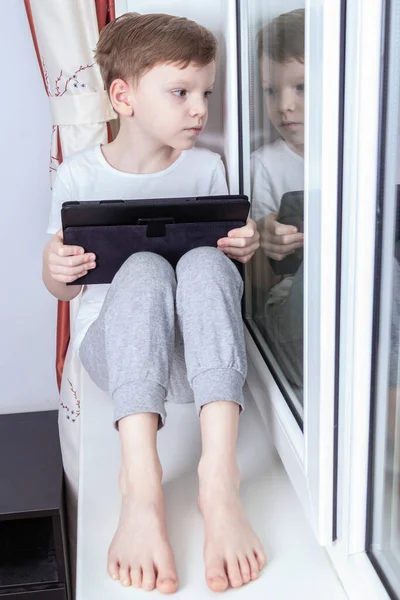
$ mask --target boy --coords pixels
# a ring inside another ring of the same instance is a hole
[[[205,542],[204,553],[208,586],[215,591],[224,591],[229,585],[236,587],[257,578],[266,561],[262,547],[243,513],[239,496],[239,477],[235,448],[239,414],[243,406],[242,388],[246,372],[246,358],[240,307],[242,280],[228,256],[247,263],[260,244],[255,223],[249,219],[246,225],[218,241],[218,248],[197,248],[180,259],[175,272],[164,259],[151,253],[137,253],[130,257],[115,276],[111,286],[84,286],[79,312],[71,334],[75,344],[79,344],[82,363],[96,384],[111,393],[115,407],[115,421],[120,437],[122,461],[120,479],[122,502],[119,526],[109,549],[108,568],[110,575],[125,585],[172,594],[177,588],[177,576],[172,551],[167,537],[161,481],[162,471],[156,448],[156,433],[165,422],[165,399],[183,402],[194,400],[200,417],[203,449],[199,468],[199,505],[205,521]],[[216,39],[210,32],[193,21],[168,15],[127,13],[107,26],[101,33],[95,55],[114,108],[120,117],[120,130],[114,142],[83,151],[61,164],[55,185],[49,231],[56,234],[44,248],[43,280],[51,293],[59,299],[70,300],[80,292],[80,286],[65,286],[96,266],[96,256],[80,248],[63,245],[59,211],[64,200],[80,200],[203,195],[228,193],[221,157],[205,149],[193,149],[196,139],[207,122],[208,102],[215,80]]]
[[[299,9],[279,16],[260,31],[258,43],[258,54],[262,86],[265,93],[268,116],[279,137],[276,141],[262,147],[252,154],[252,215],[256,221],[261,235],[261,245],[266,256],[279,261],[303,246],[305,236],[292,226],[280,224],[277,217],[282,196],[286,192],[304,190],[304,9]],[[279,363],[289,381],[302,389],[303,383],[303,265],[294,276],[286,276],[279,278],[274,275],[268,261],[263,269],[263,280],[267,279],[268,298],[265,309],[265,322],[270,344]]]

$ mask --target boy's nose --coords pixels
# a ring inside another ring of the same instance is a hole
[[[200,99],[197,99],[193,104],[190,111],[190,115],[194,117],[195,116],[197,116],[201,118],[204,118],[207,113],[207,100],[204,98]]]
[[[294,95],[289,91],[284,91],[280,93],[278,109],[281,113],[285,113],[285,112],[294,110],[295,106],[295,102]]]

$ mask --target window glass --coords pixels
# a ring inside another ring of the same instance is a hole
[[[399,3],[392,2],[388,13],[386,34],[387,66],[383,90],[382,141],[382,160],[380,194],[380,202],[378,208],[378,242],[381,249],[376,272],[377,290],[375,304],[375,352],[373,368],[376,378],[373,402],[373,455],[371,463],[371,514],[368,547],[370,555],[383,579],[393,594],[400,598],[400,138],[400,93],[399,76],[400,54],[400,12]]]
[[[304,218],[303,201],[304,179],[304,147],[305,117],[304,105],[305,85],[305,15],[304,2],[296,0],[262,2],[249,0],[250,100],[251,138],[251,183],[252,217],[257,223],[261,237],[261,247],[251,263],[251,320],[269,364],[295,415],[301,420],[303,413],[303,270]]]

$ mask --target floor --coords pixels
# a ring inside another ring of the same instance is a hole
[[[247,403],[241,419],[238,446],[238,457],[242,475],[242,499],[252,524],[264,545],[269,563],[259,579],[237,590],[228,590],[223,597],[241,599],[251,596],[252,600],[322,600],[346,600],[346,596],[324,550],[319,547],[304,516],[294,491],[266,433],[264,424],[250,394],[246,389]],[[118,521],[119,499],[117,480],[119,460],[118,436],[111,426],[112,410],[108,398],[88,388],[85,392],[86,401],[81,426],[82,439],[78,549],[77,600],[118,600],[146,597],[150,593],[123,587],[109,578],[106,569],[107,549]],[[167,426],[159,433],[159,449],[164,471],[164,485],[168,527],[177,565],[180,587],[174,597],[193,600],[217,597],[207,588],[204,578],[202,554],[203,536],[201,516],[196,506],[197,490],[196,467],[200,453],[200,436],[197,417],[193,405],[167,405]],[[166,597],[154,590],[150,597],[156,599]]]

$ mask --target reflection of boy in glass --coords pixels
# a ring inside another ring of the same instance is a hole
[[[252,202],[253,218],[257,221],[261,236],[261,245],[267,257],[280,261],[303,246],[304,237],[295,227],[278,223],[277,218],[282,196],[286,192],[304,190],[304,9],[298,9],[278,16],[260,31],[258,41],[258,54],[262,87],[264,91],[268,115],[271,123],[279,136],[277,140],[260,148],[252,154]],[[279,278],[274,276],[268,265],[264,272],[265,286],[269,290],[265,311],[265,322],[270,344],[279,363],[287,378],[298,387],[303,387],[303,267],[298,268],[297,274]]]

